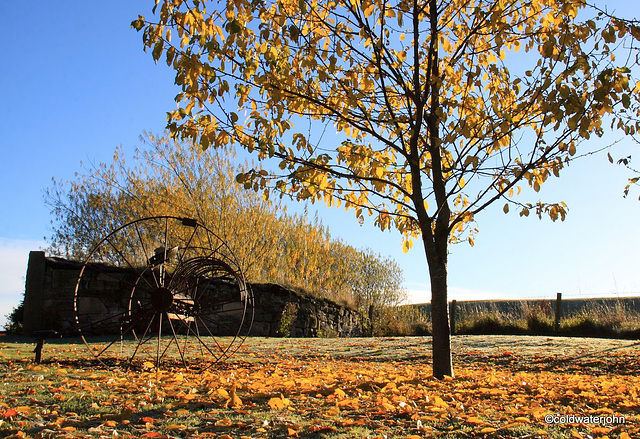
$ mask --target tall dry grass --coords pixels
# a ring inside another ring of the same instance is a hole
[[[558,329],[555,328],[555,301],[527,301],[524,300],[508,311],[493,303],[484,304],[473,309],[458,311],[455,323],[455,334],[502,334],[525,335],[552,335],[619,338],[640,338],[640,310],[632,309],[619,300],[610,304],[594,302],[576,312],[570,313],[561,317]],[[393,317],[379,335],[416,335],[430,332],[431,325],[430,318],[424,311],[418,313],[415,307],[407,306],[402,312],[390,313]]]

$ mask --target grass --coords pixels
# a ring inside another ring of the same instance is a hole
[[[636,415],[640,402],[640,350],[630,341],[533,337],[481,336],[454,337],[457,377],[441,381],[430,378],[430,338],[296,339],[250,338],[236,356],[207,370],[166,367],[159,370],[146,367],[106,367],[90,361],[83,345],[61,341],[45,345],[44,364],[33,364],[33,342],[23,339],[4,339],[0,344],[0,437],[18,438],[101,437],[162,437],[273,438],[293,437],[316,439],[437,437],[442,438],[521,438],[604,437],[617,438],[640,433],[640,420]],[[600,410],[625,415],[629,421],[623,425],[547,425],[543,420],[544,413],[591,413]],[[241,402],[234,404],[234,392]],[[269,404],[275,397],[281,404]]]
[[[561,317],[558,328],[555,327],[555,312],[552,301],[522,301],[509,310],[490,302],[466,312],[460,310],[456,317],[455,326],[455,334],[499,334],[547,336],[554,335],[580,337],[626,338],[633,339],[640,338],[640,311],[627,308],[622,302],[607,304],[593,303],[588,307]],[[419,320],[411,320],[411,313],[405,313],[410,318],[401,325],[392,328],[391,334],[400,335],[416,335],[414,329],[419,323],[430,334],[430,322],[425,320],[422,314]]]

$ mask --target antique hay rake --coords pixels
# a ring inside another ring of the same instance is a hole
[[[151,362],[157,367],[162,363],[206,367],[235,353],[248,335],[253,322],[254,309],[253,295],[243,276],[238,263],[228,246],[222,239],[194,219],[164,215],[138,219],[122,225],[103,237],[90,252],[79,273],[73,297],[76,330],[94,357],[104,364]]]

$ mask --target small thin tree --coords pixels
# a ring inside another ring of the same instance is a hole
[[[168,114],[168,128],[175,137],[195,140],[204,148],[232,145],[256,154],[263,165],[237,176],[240,182],[266,195],[274,191],[297,198],[353,208],[360,221],[365,214],[375,215],[375,224],[383,230],[393,226],[403,234],[405,251],[420,237],[426,256],[431,287],[434,377],[453,375],[447,301],[447,264],[449,243],[467,238],[472,244],[475,215],[502,199],[505,212],[515,205],[522,216],[534,213],[564,219],[567,207],[562,203],[527,203],[515,198],[526,183],[536,191],[551,176],[557,176],[585,138],[602,135],[609,122],[631,134],[637,130],[638,93],[629,68],[636,62],[625,55],[623,42],[636,43],[640,31],[634,23],[613,17],[582,0],[240,0],[224,2],[156,0],[152,20],[141,16],[131,25],[143,33],[144,46],[157,61],[164,59],[176,72],[175,81],[182,91],[175,97],[179,107]]]

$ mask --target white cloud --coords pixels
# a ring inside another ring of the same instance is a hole
[[[45,243],[41,241],[31,240],[21,240],[0,238],[0,327],[3,327],[6,322],[5,316],[10,313],[13,308],[18,305],[24,293],[26,272],[29,254],[30,250],[37,250],[43,247]]]

